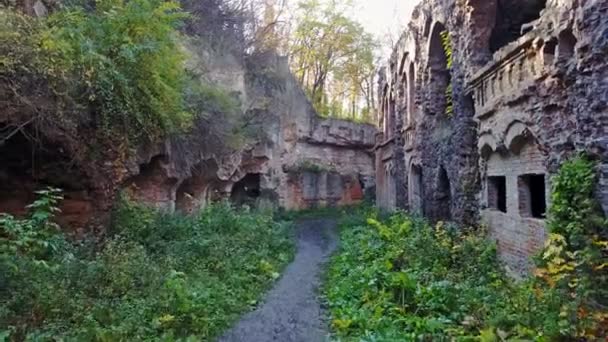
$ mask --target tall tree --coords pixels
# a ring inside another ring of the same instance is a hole
[[[371,34],[367,33],[359,23],[345,15],[353,4],[348,0],[333,0],[326,2],[315,0],[303,0],[298,4],[293,31],[291,35],[289,51],[292,69],[319,113],[327,115],[339,115],[346,112],[350,118],[360,118],[362,112],[368,112],[373,105],[373,84],[370,80],[374,73],[374,52],[376,44]]]

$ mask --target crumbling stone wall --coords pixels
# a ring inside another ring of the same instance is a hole
[[[395,111],[391,111],[391,107],[380,106],[383,110],[381,117],[395,116],[394,124],[382,138],[377,150],[383,157],[377,162],[384,170],[395,168],[394,182],[388,182],[390,189],[378,185],[378,200],[381,205],[392,202],[380,200],[387,194],[395,193],[395,206],[414,209],[434,219],[447,219],[465,223],[475,223],[478,217],[477,191],[479,187],[477,167],[477,152],[475,148],[476,132],[472,106],[462,90],[466,69],[459,63],[465,50],[459,48],[463,43],[458,36],[461,18],[453,15],[457,10],[456,4],[445,1],[425,1],[416,8],[407,29],[400,39],[381,78],[380,89],[387,89],[381,102],[394,97]],[[453,45],[453,67],[448,70],[448,60],[441,41],[441,33],[445,30],[449,31]],[[448,114],[446,92],[451,83],[453,112]]]
[[[393,156],[400,150],[405,151],[406,180],[395,188],[405,192],[410,210],[421,208],[425,215],[435,219],[449,218],[465,224],[480,222],[489,226],[491,235],[498,243],[500,254],[514,272],[522,274],[529,270],[529,257],[541,247],[546,236],[543,213],[537,209],[533,218],[528,210],[532,204],[546,208],[549,204],[551,177],[563,161],[578,152],[584,151],[598,160],[600,180],[597,195],[604,208],[608,209],[607,153],[608,119],[607,99],[608,89],[607,64],[601,56],[607,53],[608,3],[601,1],[582,1],[558,0],[521,2],[506,0],[480,0],[453,1],[427,0],[418,6],[408,27],[392,56],[380,87],[396,89],[402,84],[413,84],[416,93],[396,98],[403,108],[397,111],[397,122],[404,122],[405,128],[394,127],[395,135],[402,135],[404,143],[393,146]],[[453,67],[448,71],[454,108],[451,117],[443,114],[445,88],[442,51],[436,43],[437,27],[448,32],[452,46]],[[410,82],[407,65],[409,61],[415,64],[415,82]],[[378,187],[378,203],[388,192],[382,187]],[[388,153],[377,148],[377,168],[383,166],[378,157]],[[443,191],[449,183],[449,196]],[[449,199],[449,213],[444,204]],[[385,110],[381,116],[392,115]]]
[[[373,146],[376,126],[318,117],[288,67],[286,59],[271,53],[251,56],[234,55],[234,51],[211,48],[195,37],[190,37],[183,44],[190,52],[187,67],[204,82],[226,90],[227,94],[239,100],[245,141],[235,148],[215,131],[213,125],[202,115],[189,131],[157,143],[138,146],[126,146],[98,138],[86,122],[62,125],[44,126],[23,125],[19,119],[28,117],[27,109],[12,105],[10,90],[0,87],[0,95],[8,100],[2,102],[0,109],[0,128],[3,132],[15,130],[15,134],[0,146],[0,211],[23,215],[26,207],[34,198],[33,191],[49,185],[63,189],[65,198],[58,221],[77,235],[103,232],[118,193],[124,192],[133,199],[167,211],[194,212],[213,201],[232,200],[237,204],[255,204],[259,198],[290,209],[353,204],[362,201],[364,191],[374,187]],[[315,165],[325,171],[310,173],[301,165]],[[40,97],[41,105],[54,99]]]
[[[267,118],[261,122],[262,129],[266,134],[264,153],[268,161],[263,167],[262,176],[266,180],[261,187],[265,192],[274,194],[278,205],[290,209],[302,209],[311,207],[356,204],[364,198],[361,194],[374,188],[375,170],[372,149],[375,141],[376,127],[372,125],[319,117],[289,69],[286,58],[267,54],[263,59],[256,59],[248,78],[249,98],[253,101],[252,109],[258,116]]]

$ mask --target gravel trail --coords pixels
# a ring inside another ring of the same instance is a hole
[[[235,326],[219,339],[220,342],[268,342],[272,341],[287,342],[316,342],[327,341],[328,331],[326,319],[318,295],[323,266],[337,246],[337,236],[336,221],[327,219],[302,220],[297,226],[297,250],[294,260],[285,270],[281,278],[274,287],[266,296],[265,300],[256,310],[245,315]]]

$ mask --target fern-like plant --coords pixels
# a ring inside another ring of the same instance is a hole
[[[449,71],[453,68],[453,53],[452,44],[450,36],[449,31],[445,30],[440,33],[441,41],[444,51],[446,58],[446,66]],[[453,117],[453,89],[451,80],[451,76],[448,81],[448,85],[445,92],[446,105],[445,114],[449,117]]]

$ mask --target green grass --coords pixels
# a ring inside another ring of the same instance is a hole
[[[157,340],[161,341],[188,340],[194,341],[209,340],[219,335],[245,312],[253,308],[293,256],[290,225],[274,221],[272,215],[253,211],[238,211],[224,204],[210,206],[193,217],[162,213],[124,200],[115,213],[112,234],[102,245],[73,246],[60,235],[33,236],[24,233],[33,229],[44,230],[44,226],[28,227],[27,222],[4,216],[0,234],[2,246],[0,293],[0,337],[10,336],[13,340],[124,341]],[[3,230],[20,225],[26,229]],[[31,244],[27,241],[37,241],[42,243]]]

